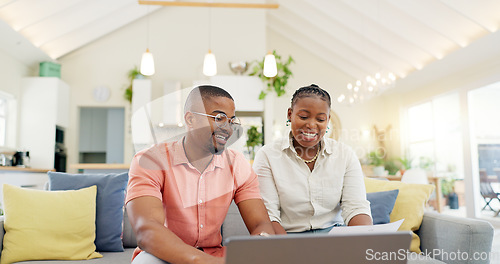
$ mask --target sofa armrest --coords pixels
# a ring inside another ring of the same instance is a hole
[[[489,263],[488,259],[483,260],[482,258],[491,252],[494,233],[494,227],[488,222],[483,220],[458,217],[429,212],[424,214],[423,220],[420,228],[418,234],[421,240],[421,250],[425,253],[430,254],[434,258],[445,261],[447,263]],[[467,252],[469,259],[452,260],[450,255],[462,252]]]

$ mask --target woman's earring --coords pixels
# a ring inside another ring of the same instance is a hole
[[[330,127],[328,125],[325,133],[325,134],[329,132]]]
[[[286,122],[286,126],[290,126],[291,121],[289,118]]]

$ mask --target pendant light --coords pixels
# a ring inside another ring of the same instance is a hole
[[[212,53],[210,49],[209,49],[207,54],[206,54],[204,58],[203,71],[204,75],[209,76],[215,76],[217,73],[217,67],[215,55]]]
[[[142,56],[140,68],[140,72],[142,75],[149,76],[153,75],[155,72],[154,59],[152,54],[149,50],[149,48],[147,48],[145,53],[144,51]],[[149,46],[149,7],[148,5],[147,24],[147,47],[150,47]]]
[[[264,61],[264,65],[263,72],[264,76],[269,78],[274,77],[277,75],[277,68],[275,56],[270,52],[268,52],[268,53],[265,57]]]
[[[203,74],[206,76],[215,76],[217,73],[217,67],[215,55],[212,53],[210,48],[211,44],[211,8],[209,8],[209,20],[208,27],[209,25],[208,36],[209,34],[208,42],[209,48],[208,52],[205,56],[204,59],[203,70]]]

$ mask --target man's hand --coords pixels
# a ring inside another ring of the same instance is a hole
[[[265,232],[269,234],[275,234],[273,227],[270,221],[264,204],[261,199],[250,199],[241,202],[237,204],[238,208],[247,228],[252,235],[258,235],[262,232]]]

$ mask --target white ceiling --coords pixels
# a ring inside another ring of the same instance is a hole
[[[380,71],[391,71],[399,78],[403,78],[414,72],[422,69],[431,62],[442,59],[451,53],[466,47],[475,41],[497,31],[500,27],[500,0],[270,0],[267,2],[280,4],[279,9],[269,9],[267,13],[267,26],[269,31],[282,35],[290,41],[311,52],[354,79],[362,78]],[[53,59],[59,58],[147,14],[159,8],[173,8],[167,7],[139,5],[137,0],[0,0],[0,18],[5,23],[0,23],[0,31],[5,37],[7,32],[13,36],[16,31],[30,42],[15,37],[2,39],[1,46],[32,45]],[[11,32],[5,31],[6,25],[10,26]]]

